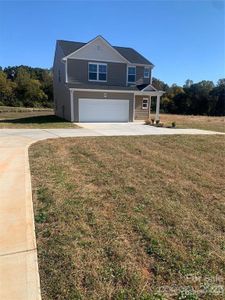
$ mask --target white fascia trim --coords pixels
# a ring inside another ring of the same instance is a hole
[[[137,95],[153,96],[157,96],[157,95],[161,96],[166,92],[160,91],[151,91],[145,92],[141,91],[125,90],[115,90],[97,89],[93,89],[75,88],[69,88],[70,91],[79,91],[96,92],[100,92],[123,93],[127,93]]]
[[[109,42],[105,40],[102,36],[98,35],[98,36],[91,40],[83,46],[70,54],[64,57],[63,60],[67,60],[71,55],[75,54],[81,50],[82,49],[86,48],[90,44],[96,40],[100,38],[106,45],[111,47],[113,51],[117,53],[124,61],[126,63],[131,63],[123,56],[114,48],[113,47]]]
[[[82,58],[74,58],[68,57],[66,60],[68,59],[81,60],[90,61],[90,60],[92,61],[101,63],[102,62],[104,63],[105,62],[119,63],[123,64],[123,62],[119,61],[111,60],[104,60],[106,59],[102,60],[91,58],[92,59]],[[125,62],[124,62],[125,65],[127,63]],[[63,61],[65,62],[65,60]]]
[[[138,91],[140,92],[135,92],[135,95],[150,96],[161,96],[166,92],[162,91]]]
[[[133,63],[128,64],[131,66],[137,66],[144,67],[152,69],[156,66],[155,65],[143,64]]]
[[[114,90],[98,89],[90,89],[74,88],[69,88],[69,90],[78,91],[96,92],[107,92],[114,93],[112,92],[119,93],[117,92],[122,93],[127,93],[132,94],[136,92],[134,91],[128,90],[124,91],[126,90]]]

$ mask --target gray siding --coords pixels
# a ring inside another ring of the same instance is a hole
[[[105,92],[93,92],[79,91],[74,91],[74,98],[73,96],[74,102],[74,120],[75,122],[79,122],[79,101],[77,101],[81,98],[100,99],[106,99],[104,96]],[[130,100],[129,103],[129,121],[132,122],[133,120],[133,102],[134,94],[132,93],[117,93],[107,92],[107,98],[110,99]]]
[[[55,114],[60,117],[66,119],[70,121],[71,120],[70,101],[70,93],[68,89],[65,85],[65,65],[61,60],[64,56],[62,50],[58,44],[57,43],[56,49],[53,67],[53,82],[54,102]],[[60,76],[60,81],[59,79]]]
[[[68,86],[66,85],[65,70],[65,65],[62,61],[64,54],[60,46],[57,43],[54,61],[53,72],[53,86],[54,92],[55,114],[60,117],[64,118],[71,121],[79,121],[79,107],[78,98],[105,99],[104,94],[106,92],[97,92],[93,90],[92,92],[74,92],[73,102],[74,100],[74,120],[71,120],[70,92]],[[117,63],[107,62],[107,82],[98,82],[94,81],[92,82],[88,81],[88,61],[86,60],[68,59],[67,64],[68,83],[83,84],[87,84],[90,89],[96,85],[103,86],[107,85],[108,87],[113,86],[113,88],[127,86],[127,64],[123,63]],[[107,99],[122,99],[129,100],[129,121],[133,121],[133,114],[134,106],[133,100],[134,94],[131,92],[107,92]],[[151,78],[144,79],[144,66],[136,66],[136,85],[148,84],[151,82]],[[147,116],[147,112],[142,110],[140,107],[141,100],[137,100],[135,110],[135,118],[140,119],[145,119]],[[59,72],[60,74],[60,81],[59,78]]]
[[[83,60],[69,59],[68,58],[67,65],[68,83],[86,83],[88,82],[87,78],[88,74],[88,61]]]
[[[126,64],[116,63],[109,63],[108,66],[108,81],[110,85],[121,86],[126,86],[126,77],[127,69]]]
[[[67,69],[68,73],[68,82],[71,83],[82,83],[86,84],[86,83],[90,84],[90,88],[91,88],[91,84],[96,84],[96,81],[89,81],[88,78],[88,61],[86,60],[68,59],[68,65]],[[106,84],[112,86],[126,86],[126,64],[121,63],[101,62],[107,64],[107,82],[98,82],[99,85],[104,85]]]
[[[150,83],[150,78],[144,78],[144,67],[142,66],[137,66],[136,69],[136,83],[137,85],[148,84]]]
[[[91,84],[96,84],[96,81],[88,81],[88,61],[86,60],[68,59],[68,65],[67,69],[68,73],[68,83],[74,83],[78,84],[80,83],[89,84],[91,89]],[[106,62],[107,66],[107,82],[98,82],[99,85],[104,85],[106,84],[110,86],[127,86],[127,64]],[[136,66],[136,85],[149,84],[150,82],[150,78],[144,78],[144,66]]]
[[[147,96],[135,96],[135,120],[147,120],[149,117],[149,109],[142,109],[142,102],[143,98],[148,98],[148,102],[149,101],[149,97]]]

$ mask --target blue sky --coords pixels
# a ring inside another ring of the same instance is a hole
[[[152,75],[170,84],[175,83],[183,85],[186,79],[191,79],[195,82],[206,79],[216,81],[220,78],[225,77],[225,42],[224,1],[181,0],[173,1],[168,0],[162,1],[43,1],[0,1],[0,66],[5,67],[11,65],[27,65],[48,68],[52,66],[54,53],[55,41],[59,39],[72,40],[86,42],[99,34],[106,38],[112,45],[133,47],[156,65]]]

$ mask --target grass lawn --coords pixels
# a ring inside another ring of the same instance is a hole
[[[225,299],[220,295],[215,296],[213,288],[219,283],[225,287],[225,178],[224,167],[225,157],[223,136],[148,136],[143,137],[119,137],[71,138],[43,141],[31,146],[29,153],[31,168],[39,264],[41,281],[42,299],[67,299],[139,299],[143,300],[160,299],[197,299],[194,292],[181,296],[183,287],[191,287],[198,293],[203,292],[199,299]],[[152,295],[160,293],[168,287],[166,298]]]
[[[33,111],[29,109],[11,109],[7,110],[0,107],[0,129],[7,128],[63,128],[76,128],[77,126],[69,122],[54,115],[53,110],[35,110]]]
[[[163,122],[165,126],[171,126],[171,122],[176,122],[176,127],[179,128],[192,128],[208,130],[216,131],[221,132],[225,132],[225,117],[218,117],[198,116],[191,116],[179,115],[165,114],[161,114],[160,117],[162,124]]]

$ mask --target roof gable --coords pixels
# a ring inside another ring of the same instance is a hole
[[[58,43],[59,45],[62,49],[65,56],[64,59],[68,57],[72,58],[72,55],[75,55],[75,52],[81,56],[81,49],[85,50],[86,46],[89,45],[95,41],[96,44],[96,42],[101,40],[101,41],[108,50],[111,48],[111,52],[108,52],[108,55],[113,52],[112,48],[116,51],[112,55],[115,60],[116,52],[119,56],[119,63],[121,59],[124,62],[133,64],[148,65],[154,67],[154,65],[148,60],[135,50],[131,48],[125,47],[111,46],[103,37],[99,36],[96,37],[96,38],[87,43],[68,41],[59,40]],[[102,55],[99,60],[103,60],[103,59]],[[94,58],[91,60],[96,60],[98,59]],[[78,51],[80,48],[80,54]]]
[[[150,84],[146,86],[141,90],[144,91],[157,91],[157,89],[151,84]]]
[[[89,42],[89,43],[85,44],[64,58],[65,59],[69,58],[72,59],[76,59],[102,61],[108,61],[122,63],[129,63],[129,61],[125,58],[115,49],[104,39],[100,36],[97,36],[97,37]]]

